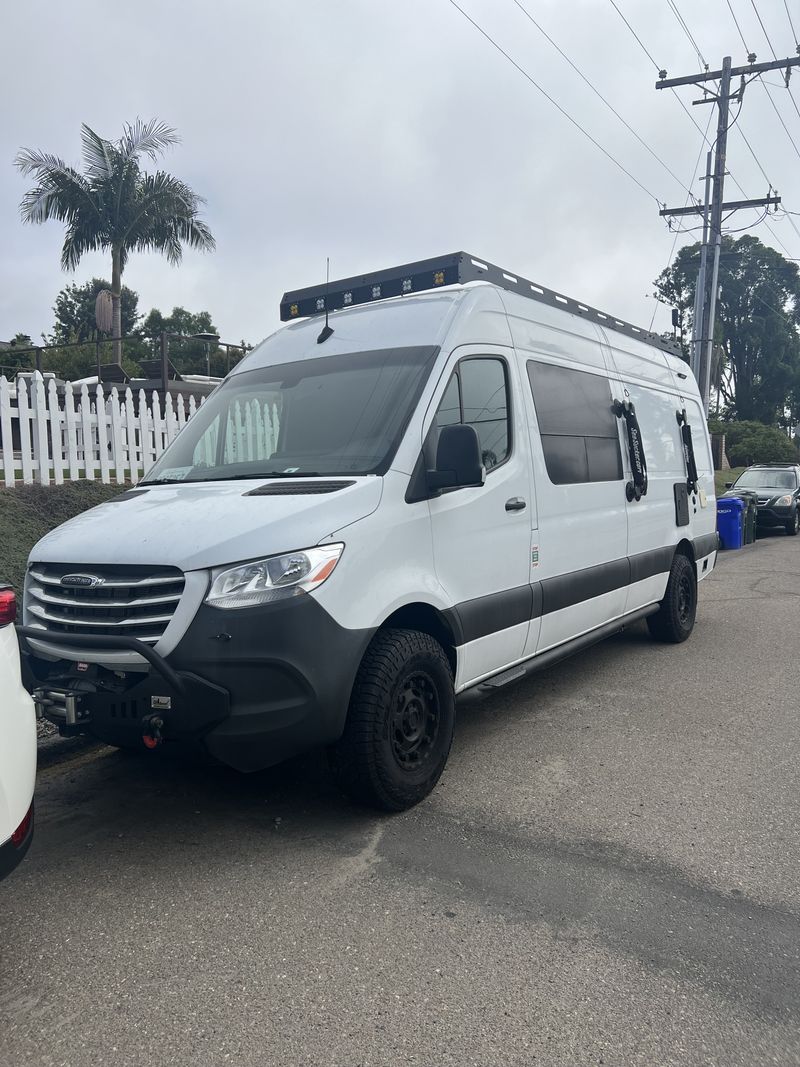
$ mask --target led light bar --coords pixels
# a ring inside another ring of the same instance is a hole
[[[674,355],[682,355],[678,342],[633,325],[581,302],[565,296],[463,251],[447,255],[285,293],[280,304],[281,321],[310,317],[350,307],[437,289],[444,286],[479,281],[487,282],[529,298],[592,320],[602,327],[634,337]]]

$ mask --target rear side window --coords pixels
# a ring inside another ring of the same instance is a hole
[[[508,391],[505,362],[494,358],[470,358],[461,361],[450,380],[436,414],[434,423],[437,428],[458,423],[472,426],[476,431],[481,448],[482,460],[487,472],[505,461],[510,451],[510,434],[508,412]]]
[[[617,421],[612,409],[612,396],[609,383],[604,376],[529,360],[527,369],[541,435],[547,473],[553,484],[572,484],[621,480],[623,476]]]

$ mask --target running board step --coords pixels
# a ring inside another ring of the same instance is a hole
[[[474,699],[490,694],[510,683],[531,675],[575,654],[639,621],[659,611],[659,604],[652,604],[609,622],[587,633],[541,653],[526,661],[472,686],[459,694],[459,701]]]

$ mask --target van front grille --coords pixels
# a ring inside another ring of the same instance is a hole
[[[40,625],[53,636],[60,633],[93,636],[122,636],[135,638],[151,645],[156,644],[169,624],[183,594],[185,579],[180,571],[171,567],[111,566],[85,566],[36,563],[29,569],[26,583],[27,607],[32,625]]]

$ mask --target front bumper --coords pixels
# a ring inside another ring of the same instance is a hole
[[[795,511],[795,506],[781,507],[762,505],[757,508],[757,521],[759,525],[772,527],[779,526],[784,526],[793,519]]]
[[[48,661],[26,652],[27,680],[35,695],[38,713],[58,724],[62,733],[87,733],[108,743],[129,747],[163,742],[198,748],[238,770],[251,771],[270,766],[311,747],[336,741],[343,728],[354,678],[372,632],[347,630],[337,624],[310,594],[255,608],[231,611],[202,606],[180,643],[165,661],[147,646],[148,671],[115,671],[99,665],[80,662],[78,651],[73,660]],[[19,630],[22,639],[33,637],[40,645],[43,631],[26,627]],[[102,639],[106,644],[130,639],[108,637]],[[92,639],[81,638],[84,650]]]

